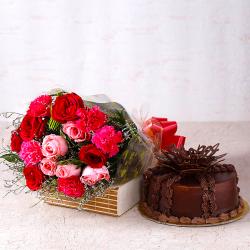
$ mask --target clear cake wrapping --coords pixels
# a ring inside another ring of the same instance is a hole
[[[153,159],[153,155],[148,141],[137,127],[124,108],[120,104],[110,101],[105,95],[98,95],[84,98],[72,92],[66,92],[62,90],[56,90],[38,97],[31,102],[25,115],[8,112],[0,114],[6,118],[12,118],[13,129],[11,134],[10,145],[3,148],[0,158],[4,160],[6,165],[15,175],[15,179],[6,181],[9,192],[17,193],[22,190],[28,192],[35,191],[39,198],[50,204],[80,209],[118,216],[122,214],[137,203],[140,198],[140,176]]]

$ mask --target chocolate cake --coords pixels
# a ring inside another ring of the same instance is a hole
[[[226,221],[236,216],[243,211],[243,202],[239,195],[239,189],[237,186],[238,180],[237,173],[234,166],[230,164],[222,164],[223,158],[225,154],[217,156],[215,155],[218,151],[219,144],[212,146],[200,146],[196,149],[191,148],[187,150],[182,147],[181,149],[173,148],[168,151],[163,151],[157,154],[158,163],[156,167],[148,169],[144,174],[143,181],[143,191],[141,207],[146,215],[156,220],[163,222],[182,224],[211,224]]]

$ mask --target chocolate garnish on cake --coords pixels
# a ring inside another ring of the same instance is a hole
[[[219,222],[225,221],[236,216],[242,210],[243,202],[239,195],[239,189],[237,186],[238,180],[237,173],[234,166],[230,164],[223,164],[224,156],[227,154],[215,155],[219,150],[219,144],[212,146],[198,146],[198,149],[191,148],[187,150],[183,147],[177,148],[174,146],[166,151],[163,150],[155,154],[158,161],[156,167],[148,169],[144,174],[143,179],[143,192],[141,205],[145,213],[150,217],[158,221],[180,224],[213,224]]]

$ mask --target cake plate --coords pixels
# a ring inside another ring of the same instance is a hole
[[[188,227],[206,227],[223,225],[237,221],[243,218],[249,211],[249,206],[246,200],[242,199],[243,203],[243,208],[241,212],[240,212],[234,217],[224,221],[221,221],[216,223],[194,224],[186,224],[178,222],[179,223],[162,222],[153,218],[153,217],[146,214],[145,209],[142,205],[142,203],[140,203],[138,207],[139,211],[143,217],[157,223],[171,226]]]

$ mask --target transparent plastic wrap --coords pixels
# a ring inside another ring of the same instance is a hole
[[[140,128],[137,128],[136,124],[131,118],[123,106],[118,103],[114,102],[106,102],[109,100],[107,96],[101,95],[93,96],[84,99],[88,106],[92,106],[97,105],[101,108],[103,112],[107,113],[113,119],[117,118],[116,127],[119,123],[119,128],[123,131],[126,136],[125,141],[126,144],[115,159],[113,162],[111,159],[111,165],[109,168],[112,177],[113,175],[114,184],[122,184],[127,182],[134,178],[135,178],[142,174],[145,169],[150,166],[154,158],[152,150],[152,143],[145,137]],[[95,102],[96,99],[99,102]]]

